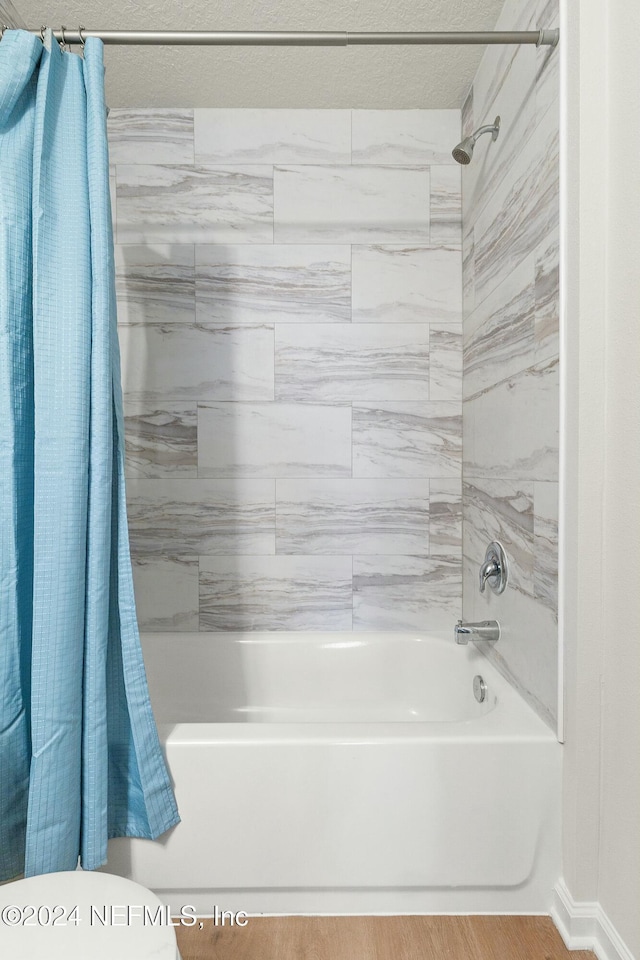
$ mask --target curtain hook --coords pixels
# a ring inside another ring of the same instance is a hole
[[[78,32],[82,48],[84,48],[85,44],[85,39],[83,36],[83,32],[86,28],[83,26],[78,26]]]
[[[67,52],[70,52],[70,46],[67,42],[65,36],[65,26],[61,25],[60,31],[61,35],[61,47],[62,51],[65,51],[65,47],[67,48]]]
[[[10,28],[7,24],[2,24],[0,27],[0,41],[2,40],[4,36],[4,32]]]
[[[40,38],[43,44],[44,44],[46,25],[42,25],[40,31]]]

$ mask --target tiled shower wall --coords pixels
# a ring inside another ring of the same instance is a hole
[[[120,328],[127,437],[128,503],[139,619],[143,629],[179,631],[287,629],[318,630],[450,629],[461,610],[462,331],[460,170],[449,154],[460,135],[460,111],[236,110],[112,110],[109,119]]]
[[[555,726],[557,697],[557,537],[558,484],[558,212],[558,49],[523,46],[487,49],[463,109],[463,134],[500,116],[502,124],[498,140],[480,139],[472,162],[463,172],[464,388],[463,422],[464,614],[466,619],[498,618],[502,626],[502,638],[487,654],[551,726]],[[495,29],[522,30],[557,26],[557,0],[531,3],[527,0],[507,0]],[[510,566],[510,583],[504,595],[479,594],[477,577],[487,544],[495,538],[504,543]]]

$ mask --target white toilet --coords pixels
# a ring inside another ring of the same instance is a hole
[[[54,873],[11,882],[0,886],[0,957],[16,960],[105,960],[180,960],[174,928],[166,923],[167,910],[151,891],[132,881],[102,872],[78,871]]]

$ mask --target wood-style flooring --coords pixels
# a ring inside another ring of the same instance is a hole
[[[214,927],[212,920],[203,920],[204,928],[176,928],[182,960],[594,960],[594,955],[589,951],[568,952],[551,919],[544,917],[512,916],[364,917],[321,917],[249,918],[246,927]]]

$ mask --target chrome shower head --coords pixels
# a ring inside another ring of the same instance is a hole
[[[452,153],[453,158],[460,164],[465,165],[469,164],[472,158],[475,141],[474,136],[470,136],[462,140],[453,150]]]
[[[452,151],[453,158],[459,163],[463,165],[469,164],[472,158],[475,144],[479,137],[485,133],[491,133],[493,142],[497,139],[500,128],[500,117],[496,116],[493,124],[484,126],[480,128],[471,135],[462,140]]]

